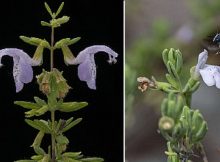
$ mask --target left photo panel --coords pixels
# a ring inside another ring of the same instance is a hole
[[[62,0],[53,1],[51,0],[40,1],[28,0],[17,1],[15,0],[9,0],[1,3],[2,7],[0,11],[1,22],[0,33],[0,74],[1,78],[0,85],[0,112],[1,132],[0,136],[2,149],[1,150],[1,161],[8,162],[37,162],[41,161],[50,162],[123,162],[123,123],[124,119],[123,114],[123,40],[123,1],[114,0],[110,1],[94,0]]]

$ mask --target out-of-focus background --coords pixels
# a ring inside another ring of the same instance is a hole
[[[220,24],[220,1],[214,0],[187,0],[183,1],[175,0],[126,0],[126,57],[125,73],[126,89],[126,140],[126,161],[131,162],[162,162],[166,161],[166,157],[164,153],[166,149],[166,143],[162,136],[157,133],[157,126],[160,115],[160,103],[165,95],[158,91],[148,91],[144,93],[138,92],[136,78],[139,76],[147,76],[149,77],[153,75],[159,80],[165,81],[164,75],[166,71],[162,61],[161,54],[164,48],[168,48],[172,47],[181,50],[184,60],[184,65],[183,76],[189,77],[189,68],[197,63],[197,56],[203,49],[201,41],[212,33],[216,33]],[[204,83],[193,96],[192,103],[192,107],[200,109],[205,119],[207,120],[209,129],[204,141],[205,149],[210,162],[219,162],[220,160],[220,130],[220,99],[220,90],[215,87],[207,87]],[[213,55],[208,58],[208,63],[220,65],[220,55]]]

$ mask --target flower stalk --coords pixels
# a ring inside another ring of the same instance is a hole
[[[143,77],[138,78],[138,81],[140,84],[138,88],[143,92],[148,88],[162,91],[168,94],[161,104],[161,117],[158,124],[160,134],[166,139],[167,143],[168,151],[165,152],[168,157],[166,162],[189,162],[192,156],[194,156],[194,150],[198,150],[204,162],[207,162],[207,159],[202,142],[208,129],[207,123],[200,112],[191,108],[191,104],[192,94],[199,88],[200,84],[199,76],[198,71],[199,73],[201,67],[204,68],[207,57],[205,50],[200,56],[198,65],[190,70],[191,75],[187,82],[183,84],[181,76],[181,70],[183,66],[183,61],[181,52],[179,50],[175,50],[172,48],[170,49],[165,49],[162,54],[163,60],[168,72],[165,76],[166,76],[167,82],[163,82],[157,81],[153,76],[151,80],[147,78]]]

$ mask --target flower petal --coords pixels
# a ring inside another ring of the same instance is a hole
[[[195,75],[198,76],[199,76],[199,70],[203,68],[204,68],[206,62],[208,58],[208,54],[207,50],[203,49],[205,50],[199,54],[198,58],[198,62],[195,69]]]
[[[80,52],[77,56],[77,57],[70,61],[69,60],[69,64],[75,64],[73,65],[80,64],[78,68],[78,75],[81,81],[85,81],[90,89],[96,89],[95,80],[96,82],[96,67],[94,58],[94,54],[95,54],[99,52],[105,52],[109,55],[109,59],[108,62],[110,63],[114,63],[116,62],[116,58],[118,55],[118,54],[108,47],[103,45],[96,45],[88,47],[87,48]]]
[[[217,68],[215,66],[209,65],[205,65],[205,66],[204,68],[199,70],[200,73],[204,82],[207,84],[205,85],[212,86],[216,84],[214,77],[214,75],[217,71]]]
[[[13,69],[13,75],[15,83],[16,88],[16,92],[18,92],[22,90],[23,86],[24,83],[28,83],[32,81],[33,77],[33,73],[32,69],[31,64],[34,64],[33,60],[30,57],[30,56],[23,51],[19,49],[13,48],[8,48],[0,50],[0,65],[1,63],[1,58],[6,55],[9,56],[13,57],[14,64]]]
[[[87,59],[82,63],[78,66],[78,75],[80,80],[82,81],[86,81],[89,88],[92,89],[96,89],[95,81],[96,79],[96,69],[94,61],[94,59],[90,60],[89,58]]]
[[[216,84],[216,86],[219,90],[220,88],[220,67],[218,67],[218,70],[215,74],[214,72],[214,77]]]
[[[31,65],[26,63],[24,59],[21,58],[19,62],[19,69],[20,71],[19,80],[24,83],[28,83],[32,81],[33,77],[33,71]]]

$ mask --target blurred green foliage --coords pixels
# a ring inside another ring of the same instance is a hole
[[[141,37],[137,39],[130,42],[129,48],[126,49],[126,53],[125,60],[126,58],[125,68],[125,79],[126,87],[125,91],[126,111],[126,123],[129,123],[130,118],[132,119],[133,108],[135,110],[135,103],[145,103],[158,108],[155,110],[159,110],[159,104],[162,99],[162,94],[155,92],[149,96],[146,92],[145,96],[139,92],[138,93],[136,78],[140,76],[145,76],[149,77],[152,75],[157,75],[157,79],[164,81],[165,77],[162,75],[165,71],[165,67],[161,59],[161,54],[163,49],[172,47],[173,48],[179,49],[183,52],[184,62],[183,76],[189,76],[189,69],[191,66],[196,64],[197,55],[200,53],[203,48],[201,45],[202,40],[212,33],[217,33],[217,26],[219,25],[220,17],[220,1],[214,0],[188,0],[184,2],[188,5],[186,5],[190,11],[191,17],[190,21],[182,24],[183,27],[185,24],[191,27],[193,36],[191,40],[187,42],[182,42],[177,39],[176,34],[178,30],[174,31],[171,31],[175,22],[169,22],[167,18],[161,19],[161,18],[153,20],[154,23],[146,25],[146,32],[148,29],[148,34],[143,33]],[[129,26],[129,17],[140,16],[135,12],[138,12],[141,5],[141,1],[139,2],[130,1],[127,2],[126,9],[126,15],[128,20],[126,25]],[[142,19],[149,19],[152,17],[145,17]],[[181,27],[179,25],[179,30]]]

